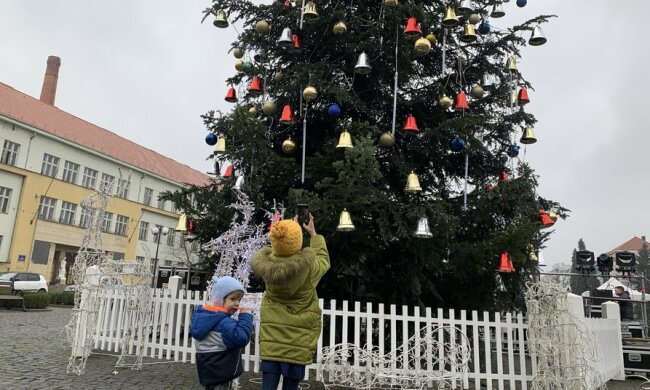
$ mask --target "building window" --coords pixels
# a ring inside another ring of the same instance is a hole
[[[102,173],[100,185],[100,190],[103,191],[107,192],[107,193],[112,195],[115,178],[114,176],[104,173]]]
[[[80,218],[79,226],[83,228],[89,227],[92,222],[91,215],[89,209],[85,208],[82,207]]]
[[[157,207],[162,210],[166,209],[165,208],[166,201],[162,199],[158,199],[158,205]]]
[[[0,235],[0,250],[2,247],[3,236],[1,235]]]
[[[40,202],[38,218],[45,220],[53,220],[53,218],[57,200],[55,199],[44,196],[41,196],[41,202]]]
[[[75,220],[75,216],[77,205],[75,204],[64,201],[62,203],[60,214],[59,222],[64,224],[73,225]]]
[[[174,247],[175,236],[175,232],[174,228],[169,228],[169,232],[167,236],[167,245],[170,246]]]
[[[149,223],[144,221],[141,221],[140,225],[139,236],[139,240],[146,241],[148,235]]]
[[[1,157],[0,162],[9,165],[15,165],[20,145],[11,141],[5,140]]]
[[[176,213],[176,207],[174,203],[172,202],[170,205],[170,210],[172,213]]]
[[[41,174],[47,176],[51,177],[55,177],[57,173],[58,169],[59,162],[59,158],[49,154],[45,153],[43,158]]]
[[[173,266],[173,262],[170,260],[165,260],[164,262],[164,266]]]
[[[9,203],[12,190],[12,189],[0,186],[0,213],[7,213],[8,207],[9,209]]]
[[[63,177],[62,175],[62,180],[73,184],[76,184],[77,177],[80,165],[70,161],[66,161],[64,166]]]
[[[136,258],[135,259],[137,263],[141,263],[144,262],[145,258],[144,256],[136,256]]]
[[[87,167],[85,167],[82,182],[82,186],[88,188],[94,189],[95,188],[98,171]]]
[[[184,236],[183,236],[181,232],[181,236],[179,244],[179,248],[180,248],[184,249],[186,244],[186,240]]]
[[[104,232],[108,232],[110,231],[113,214],[113,213],[108,212],[104,212],[104,217],[103,215],[101,230]]]
[[[116,220],[115,230],[115,234],[123,236],[126,236],[126,233],[128,221],[129,217],[121,215],[117,215]]]
[[[127,200],[130,183],[130,182],[125,179],[118,179],[118,187],[117,191],[116,196]]]
[[[145,188],[143,202],[145,205],[149,206],[151,203],[153,195],[153,189],[149,188]]]

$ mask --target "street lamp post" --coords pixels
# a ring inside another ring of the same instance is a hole
[[[154,274],[152,280],[152,287],[156,288],[157,284],[158,272],[158,258],[159,248],[161,239],[160,232],[165,237],[169,232],[169,228],[165,227],[161,229],[157,226],[154,226],[151,231],[154,235],[157,242],[155,255],[154,262]]]

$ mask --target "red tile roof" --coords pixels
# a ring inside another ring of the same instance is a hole
[[[622,251],[636,251],[640,250],[643,246],[644,243],[648,245],[648,247],[650,247],[650,243],[649,243],[641,238],[635,236],[612,250],[611,252]]]
[[[26,124],[90,149],[176,182],[200,185],[206,184],[209,180],[209,176],[149,149],[119,136],[112,132],[85,121],[77,117],[14,89],[6,84],[0,83],[0,114],[22,123]]]

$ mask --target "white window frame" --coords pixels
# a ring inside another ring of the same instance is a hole
[[[149,224],[149,223],[145,221],[141,221],[140,223],[139,236],[139,240],[144,241],[146,241],[148,236]]]
[[[62,176],[62,180],[72,184],[76,184],[79,169],[80,165],[68,160],[65,160],[64,168]]]
[[[44,153],[42,164],[41,174],[45,176],[52,177],[56,177],[60,160],[60,158],[49,154],[48,153]]]
[[[62,201],[59,219],[59,223],[70,225],[74,224],[75,220],[77,205],[73,203]]]
[[[107,212],[105,211],[102,218],[101,229],[104,232],[110,232],[111,225],[112,223],[113,213]]]
[[[39,208],[38,213],[38,218],[43,220],[47,220],[49,221],[53,220],[57,202],[57,199],[52,198],[45,196],[41,196]]]
[[[112,194],[115,181],[115,177],[111,175],[106,173],[102,173],[101,177],[100,186],[100,190],[105,190],[108,194]]]
[[[3,146],[2,154],[0,160],[0,162],[8,165],[15,166],[20,147],[20,144],[7,140],[5,140]]]
[[[150,207],[153,196],[153,194],[154,190],[151,188],[145,187],[144,191],[143,200],[143,204],[144,204]]]
[[[172,247],[174,246],[176,233],[173,227],[171,228],[169,228],[169,232],[167,236],[167,245]]]
[[[129,217],[117,214],[116,218],[115,231],[115,235],[126,236],[127,229],[129,218]]]
[[[5,187],[0,186],[0,213],[8,213],[8,212],[12,190],[12,189]]]
[[[94,169],[85,166],[82,181],[82,186],[88,188],[93,189],[95,188],[97,179],[98,171]]]
[[[117,191],[115,195],[116,196],[120,198],[127,199],[130,185],[130,181],[128,181],[125,179],[118,179],[118,187]]]

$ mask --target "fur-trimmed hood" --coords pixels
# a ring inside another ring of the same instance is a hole
[[[282,257],[274,255],[271,247],[267,246],[255,253],[251,261],[251,269],[256,276],[262,278],[268,284],[273,284],[282,285],[296,281],[296,279],[309,273],[315,263],[316,255],[312,248],[305,248],[296,254],[288,257]]]

